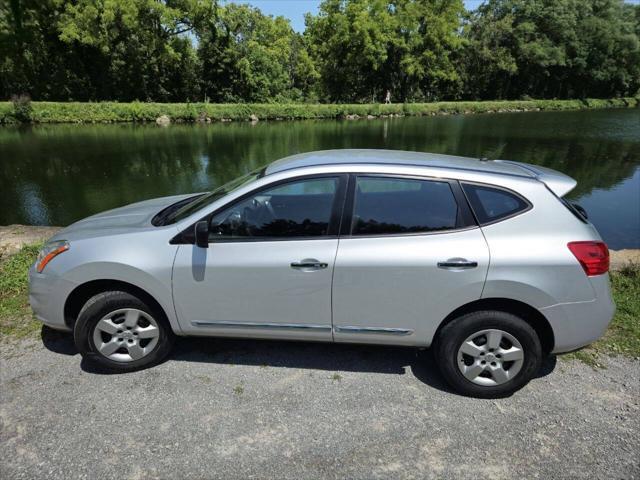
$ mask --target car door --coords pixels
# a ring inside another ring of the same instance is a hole
[[[270,185],[243,197],[210,216],[209,248],[201,248],[195,245],[181,245],[176,256],[173,273],[174,302],[182,328],[188,334],[223,336],[331,340],[331,283],[338,242],[338,231],[347,177],[336,175],[298,178]]]
[[[440,322],[458,307],[481,297],[489,260],[488,248],[481,231],[476,225],[458,183],[449,180],[405,177],[358,175],[351,179],[342,232],[335,265],[333,292],[334,341],[418,345],[428,345]]]

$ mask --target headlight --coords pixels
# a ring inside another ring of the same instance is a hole
[[[70,249],[69,243],[65,240],[60,241],[50,242],[45,245],[39,253],[36,262],[36,268],[38,273],[41,273],[49,262],[55,257],[60,254]]]

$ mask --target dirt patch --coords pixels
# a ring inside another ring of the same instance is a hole
[[[616,251],[612,250],[610,252],[610,268],[615,271],[619,270],[626,265],[631,264],[640,264],[640,249],[625,249]]]
[[[42,242],[49,238],[59,231],[62,227],[32,226],[16,225],[0,226],[0,259],[7,256],[17,253],[24,245]]]

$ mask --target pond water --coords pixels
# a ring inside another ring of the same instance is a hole
[[[514,113],[344,121],[337,120],[214,124],[206,125],[173,125],[163,128],[152,125],[58,125],[23,128],[3,127],[0,133],[0,224],[66,225],[91,214],[147,198],[208,190],[271,161],[294,153],[333,148],[387,148],[515,160],[547,166],[566,173],[578,181],[578,186],[569,196],[587,209],[591,219],[612,249],[640,248],[640,109],[613,109],[586,111]]]

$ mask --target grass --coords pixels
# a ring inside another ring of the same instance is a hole
[[[483,101],[470,101],[394,104],[223,104],[197,103],[154,103],[132,102],[128,103],[108,102],[32,102],[26,123],[102,123],[125,122],[153,122],[162,115],[166,115],[174,122],[221,121],[248,121],[254,116],[261,120],[351,118],[381,117],[393,115],[412,116],[483,113],[512,111],[567,110],[640,106],[640,98],[629,97],[610,99],[551,100]],[[12,102],[0,102],[0,124],[12,124],[26,121]]]
[[[595,343],[583,349],[565,356],[570,359],[572,358],[580,360],[594,367],[603,367],[599,357],[603,354],[622,355],[636,358],[640,357],[640,265],[629,264],[621,270],[612,274],[611,279],[612,290],[616,307],[616,314],[605,335]]]
[[[38,335],[42,324],[35,319],[28,303],[28,284],[27,273],[30,266],[36,259],[40,245],[30,245],[24,247],[16,254],[4,259],[0,259],[0,335],[3,340],[9,337],[14,338],[21,338]]]
[[[588,347],[565,357],[577,359],[595,367],[601,365],[600,358],[601,354],[618,355],[640,358],[640,265],[629,265],[620,271],[611,274],[613,296],[617,307],[615,316],[604,337]],[[0,333],[3,339],[13,338],[36,337],[42,325],[34,318],[28,303],[28,292],[27,271],[36,258],[40,245],[30,245],[24,247],[16,254],[0,261]],[[337,373],[330,378],[335,381],[339,381],[343,378]],[[242,394],[242,386],[234,388],[235,393]]]

